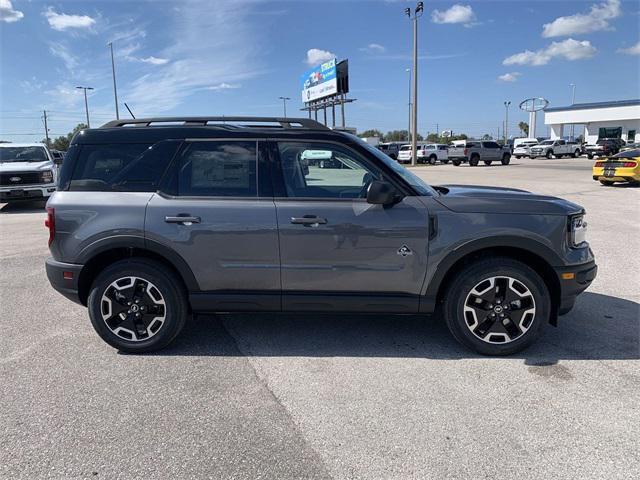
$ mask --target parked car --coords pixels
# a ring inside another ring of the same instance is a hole
[[[46,146],[41,143],[0,143],[0,202],[7,203],[29,200],[41,200],[46,199],[56,190],[57,174],[57,165],[61,162],[53,157]]]
[[[513,156],[517,159],[530,156],[530,148],[538,144],[538,140],[534,138],[528,139],[516,139],[516,142],[514,142]]]
[[[409,144],[404,145],[400,146],[398,154],[397,161],[400,163],[411,163],[412,159],[412,146]]]
[[[400,144],[393,142],[389,142],[385,143],[379,143],[377,147],[379,150],[388,155],[391,159],[397,160],[400,147]]]
[[[467,141],[464,146],[449,147],[448,156],[454,166],[459,166],[464,163],[468,162],[470,166],[477,166],[481,160],[486,165],[490,165],[494,161],[499,161],[504,165],[509,165],[511,155],[508,146],[503,147],[493,141]]]
[[[591,159],[596,156],[607,156],[614,155],[619,152],[622,147],[620,139],[606,138],[597,140],[596,144],[588,144],[585,148],[586,153],[589,159]]]
[[[593,168],[593,179],[606,186],[610,186],[618,182],[622,182],[634,184],[640,184],[640,148],[636,148],[638,149],[621,152],[612,156],[605,160],[597,160]]]
[[[578,157],[581,153],[580,145],[574,141],[569,141],[561,139],[554,140],[545,140],[536,145],[530,147],[530,158],[545,157],[549,160],[553,155],[557,158],[561,158],[564,156]]]
[[[578,294],[587,288],[598,271],[587,241],[584,208],[565,200],[506,188],[429,185],[383,153],[350,134],[333,131],[310,119],[274,119],[238,117],[182,118],[119,120],[75,135],[61,172],[60,187],[46,205],[51,257],[46,260],[47,275],[53,287],[68,298],[87,307],[92,326],[105,342],[122,351],[140,353],[167,347],[179,333],[191,312],[334,312],[431,314],[438,308],[456,339],[482,354],[505,355],[522,350],[537,338],[543,325],[570,311]],[[312,169],[306,176],[300,161],[316,151],[328,152],[346,167],[337,170]]]
[[[417,160],[421,163],[428,163],[434,165],[439,161],[444,164],[447,164],[449,162],[448,155],[448,146],[444,144],[423,144],[421,149],[418,150],[418,155]]]

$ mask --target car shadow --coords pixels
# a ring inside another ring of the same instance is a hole
[[[441,318],[406,315],[253,314],[198,315],[190,322],[173,344],[155,355],[198,356],[245,356],[374,357],[452,359],[477,358],[481,356],[463,347],[453,339]],[[585,293],[580,297],[573,311],[560,318],[559,327],[546,326],[539,340],[526,350],[510,357],[524,359],[527,365],[543,367],[554,365],[561,360],[624,360],[640,358],[640,303],[594,293]]]
[[[0,213],[5,214],[14,214],[37,213],[41,213],[45,212],[46,200],[36,200],[34,201],[21,201],[16,203],[0,204]]]

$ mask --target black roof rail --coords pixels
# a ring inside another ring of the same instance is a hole
[[[329,128],[317,121],[306,118],[261,117],[241,116],[208,116],[204,117],[158,117],[116,120],[110,121],[99,128],[109,128],[133,126],[152,126],[154,123],[160,125],[169,123],[174,124],[180,123],[184,126],[207,126],[211,121],[211,124],[219,124],[244,122],[267,123],[275,123],[280,125],[280,127],[286,129],[299,128],[315,130],[330,130]],[[238,125],[244,127],[271,127],[268,125]]]

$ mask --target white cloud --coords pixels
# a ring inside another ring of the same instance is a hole
[[[552,59],[557,57],[572,61],[590,58],[596,54],[597,50],[589,41],[578,41],[570,38],[560,42],[554,42],[542,49],[534,52],[529,50],[512,55],[504,59],[503,65],[524,65],[539,66],[548,64]]]
[[[631,47],[618,49],[617,52],[620,53],[631,55],[640,55],[640,40],[639,42],[632,46]]]
[[[556,18],[553,22],[549,23],[543,25],[543,29],[542,36],[546,38],[579,34],[585,34],[593,32],[613,29],[610,26],[609,21],[618,17],[622,14],[620,0],[607,0],[606,2],[592,5],[589,13],[578,13],[573,15]]]
[[[53,7],[49,7],[44,15],[52,29],[59,31],[64,31],[68,29],[90,29],[96,22],[95,18],[85,15],[69,15],[62,13],[56,13],[53,9]]]
[[[163,65],[168,64],[169,60],[165,58],[159,58],[154,56],[150,56],[145,58],[141,58],[138,60],[144,63],[148,63],[154,65]]]
[[[371,54],[382,53],[386,52],[386,48],[382,45],[375,43],[371,43],[365,47],[359,49],[362,51]]]
[[[470,5],[466,5],[455,4],[447,10],[441,11],[436,9],[432,13],[431,17],[433,23],[442,24],[456,24],[461,23],[466,25],[468,24],[472,24],[476,19],[475,13]]]
[[[221,83],[216,85],[213,85],[206,88],[207,90],[218,91],[223,90],[236,89],[240,88],[240,84],[231,84],[224,82]]]
[[[310,66],[314,66],[332,59],[337,56],[329,51],[313,48],[307,51],[305,62]]]
[[[504,82],[516,82],[518,78],[522,75],[520,72],[509,72],[511,73],[506,73],[502,75],[498,76],[498,80]]]
[[[18,21],[24,17],[23,12],[14,9],[10,0],[0,0],[0,20],[5,22],[10,23]]]
[[[76,57],[72,55],[66,46],[60,43],[50,42],[49,45],[49,52],[54,56],[62,60],[68,70],[73,71],[78,65],[78,61]]]

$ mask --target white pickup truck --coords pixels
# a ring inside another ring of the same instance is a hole
[[[530,147],[530,152],[529,156],[532,158],[541,157],[545,157],[549,159],[553,156],[560,158],[564,156],[578,157],[581,153],[581,147],[577,142],[558,139],[556,140],[545,140],[534,146]]]
[[[439,161],[444,164],[449,163],[448,146],[443,144],[421,144],[423,143],[417,145],[417,163],[428,163],[432,165],[436,164]],[[404,145],[400,148],[397,159],[401,163],[411,163],[411,145]]]
[[[58,167],[62,162],[62,158],[54,158],[47,147],[41,143],[1,143],[0,148],[0,203],[12,203],[18,201],[33,200],[46,200],[56,189],[58,174]]]

